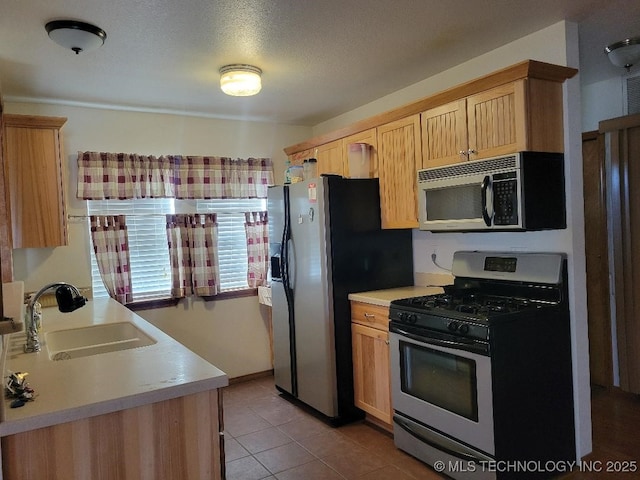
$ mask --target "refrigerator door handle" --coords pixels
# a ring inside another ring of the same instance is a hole
[[[288,259],[287,273],[288,285],[291,290],[295,290],[295,278],[296,264],[295,247],[291,239],[288,240],[289,244],[287,247],[287,261]]]

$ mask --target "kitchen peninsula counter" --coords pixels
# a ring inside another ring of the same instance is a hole
[[[4,372],[28,372],[27,381],[35,391],[35,399],[18,408],[10,408],[10,399],[3,400],[0,428],[2,455],[2,478],[55,478],[107,480],[138,480],[142,478],[180,478],[186,480],[223,480],[224,474],[222,388],[228,385],[227,375],[140,317],[112,299],[91,300],[83,308],[64,314],[53,308],[43,309],[41,340],[42,352],[23,354],[26,333],[14,334],[5,342]],[[155,341],[153,345],[56,361],[50,360],[47,348],[47,332],[120,322],[129,322]]]

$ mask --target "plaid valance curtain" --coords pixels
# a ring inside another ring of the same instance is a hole
[[[91,200],[149,198],[206,199],[241,198],[267,198],[267,186],[274,184],[273,165],[271,159],[265,158],[234,159],[222,157],[180,156],[146,156],[133,154],[94,152],[78,152],[78,175],[77,198]]]

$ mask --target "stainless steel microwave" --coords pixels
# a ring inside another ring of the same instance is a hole
[[[519,153],[450,165],[418,170],[419,229],[436,232],[447,231],[522,231],[566,228],[564,156],[558,153],[528,152]]]

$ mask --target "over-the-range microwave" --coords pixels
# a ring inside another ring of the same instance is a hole
[[[437,232],[450,231],[522,231],[566,228],[564,156],[558,153],[520,152],[514,154],[419,170],[418,175],[419,229]]]

